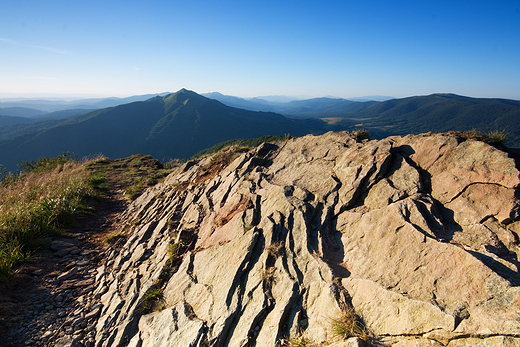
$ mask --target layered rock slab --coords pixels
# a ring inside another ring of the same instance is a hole
[[[481,142],[467,141],[441,134],[427,134],[360,142],[349,133],[329,133],[321,136],[307,136],[272,145],[265,144],[236,158],[226,153],[185,164],[170,175],[164,183],[150,189],[133,203],[126,213],[127,220],[134,225],[124,246],[114,251],[100,275],[98,289],[104,306],[98,324],[97,346],[151,346],[165,344],[176,346],[275,346],[296,337],[312,342],[339,346],[385,343],[403,346],[416,345],[468,346],[481,343],[489,346],[515,345],[520,337],[520,308],[518,262],[518,198],[519,172],[508,154]],[[363,319],[368,340],[341,341],[330,324],[346,310],[353,310]],[[158,294],[152,313],[142,305],[152,292]]]

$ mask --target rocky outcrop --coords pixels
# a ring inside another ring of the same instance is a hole
[[[427,134],[361,142],[348,133],[329,133],[321,136],[306,136],[275,145],[265,144],[236,158],[229,152],[186,163],[170,175],[165,182],[148,190],[131,205],[124,215],[127,224],[121,227],[127,239],[125,244],[110,251],[105,263],[97,269],[95,296],[99,295],[102,307],[96,327],[95,346],[275,346],[305,338],[309,345],[353,346],[384,344],[399,346],[520,346],[520,277],[518,273],[518,234],[520,223],[518,194],[519,172],[508,154],[484,143],[440,134]],[[347,312],[355,312],[365,329],[356,339],[343,340],[332,326]]]

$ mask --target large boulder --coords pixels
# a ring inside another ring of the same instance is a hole
[[[274,145],[264,144],[252,151],[235,156],[230,152],[187,163],[177,169],[161,184],[149,189],[135,201],[125,213],[126,224],[120,227],[128,236],[126,245],[112,251],[99,271],[96,294],[100,295],[103,306],[97,326],[96,346],[273,346],[301,342],[341,347],[386,344],[398,346],[520,346],[520,279],[517,260],[520,225],[518,190],[520,179],[514,160],[506,153],[484,143],[441,134],[425,134],[361,142],[347,132],[297,138]],[[338,328],[338,324],[346,325],[346,316],[351,317],[350,333]]]

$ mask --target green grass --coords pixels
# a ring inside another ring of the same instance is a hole
[[[29,253],[23,251],[21,246],[17,241],[7,243],[3,244],[0,250],[0,278],[4,280],[8,280],[11,276],[11,271],[14,266],[19,263],[23,261],[28,257]]]
[[[111,160],[104,157],[93,161],[88,164],[88,168],[92,173],[92,184],[99,188],[103,188],[107,187],[110,181],[116,177],[117,182],[124,190],[124,196],[130,200],[135,200],[145,188],[155,185],[163,179],[172,171],[172,167],[165,167],[165,165],[148,155],[137,154],[126,158]]]
[[[146,312],[157,311],[163,308],[162,296],[163,292],[161,288],[159,287],[160,281],[156,281],[154,285],[145,292],[140,302],[141,311]]]
[[[170,243],[168,249],[168,257],[167,266],[171,266],[176,262],[182,251],[182,246],[181,242],[178,242],[174,243]]]
[[[93,174],[90,178],[90,182],[94,187],[99,188],[105,188],[108,186],[108,182],[107,173],[105,172],[99,172],[95,174]]]
[[[116,232],[116,233],[111,234],[107,236],[104,240],[104,242],[110,244],[110,245],[114,244],[117,240],[121,239],[123,236],[120,232]]]
[[[53,234],[71,225],[77,215],[91,210],[102,190],[112,184],[116,184],[122,189],[126,189],[126,197],[134,200],[143,189],[156,183],[167,175],[172,169],[165,169],[160,162],[146,155],[135,155],[127,158],[112,160],[105,157],[100,157],[84,162],[80,162],[67,152],[54,158],[45,158],[19,165],[20,170],[12,175],[0,166],[0,281],[5,281],[10,278],[13,268],[28,257],[36,249],[43,246],[37,240]],[[123,235],[117,233],[107,237],[106,242],[112,244]]]
[[[294,337],[296,338],[291,338],[283,339],[282,342],[282,346],[293,347],[311,347],[311,345],[305,338],[301,337]]]

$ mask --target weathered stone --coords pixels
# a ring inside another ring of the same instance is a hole
[[[73,267],[72,269],[68,271],[63,273],[57,277],[58,282],[59,281],[63,281],[72,277],[78,272],[78,268],[77,267]]]
[[[424,301],[410,299],[400,294],[384,289],[372,281],[348,278],[341,281],[352,297],[352,304],[356,312],[362,316],[369,329],[377,336],[384,335],[420,335],[435,330],[453,331],[455,325],[455,321],[454,317],[445,313],[438,307]]]
[[[144,346],[161,345],[184,346],[276,346],[283,338],[300,336],[313,344],[327,343],[337,347],[370,345],[359,337],[340,342],[334,335],[330,322],[352,308],[363,320],[375,340],[398,346],[424,346],[515,345],[520,337],[520,278],[517,267],[519,220],[518,188],[520,180],[514,161],[504,153],[486,144],[439,134],[424,134],[360,143],[349,133],[330,133],[293,139],[279,146],[262,146],[226,165],[219,159],[206,158],[178,168],[162,183],[142,194],[123,214],[122,220],[141,222],[130,231],[125,245],[107,255],[106,265],[97,270],[95,297],[100,297],[103,308],[93,308],[83,319],[88,320],[100,316],[96,324],[96,346]],[[153,293],[157,312],[143,311],[143,302]],[[172,254],[170,244],[176,244],[177,253]]]
[[[57,347],[81,347],[81,344],[70,336],[66,336],[64,337],[59,339],[55,342],[54,346]]]
[[[62,248],[64,249],[60,249],[54,253],[54,256],[59,257],[63,257],[69,254],[73,249],[74,248]]]
[[[158,312],[151,313],[142,317],[139,323],[141,344],[142,347],[157,346],[200,346],[205,338],[205,331],[204,322],[192,316],[188,308],[185,303],[181,302],[171,308]]]

